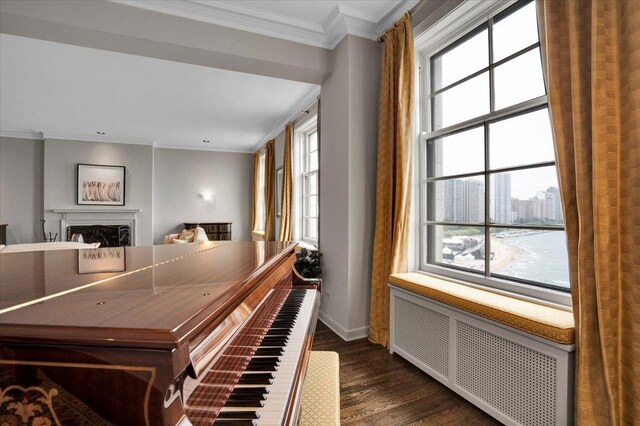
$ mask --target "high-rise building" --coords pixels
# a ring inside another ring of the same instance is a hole
[[[484,222],[484,182],[478,179],[457,179],[444,181],[445,205],[445,211],[444,220],[454,222],[479,223]]]
[[[511,194],[511,175],[508,173],[501,173],[491,176],[494,181],[493,190],[493,209],[492,220],[496,223],[509,223],[513,222]]]
[[[558,187],[549,187],[546,191],[546,219],[557,222],[562,222],[562,214],[561,201]]]
[[[538,191],[535,196],[526,200],[512,199],[511,206],[516,222],[545,221],[562,222],[562,214],[558,187],[550,187],[545,191]]]

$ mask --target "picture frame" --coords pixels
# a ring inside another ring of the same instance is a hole
[[[126,188],[126,166],[87,164],[79,163],[76,166],[76,205],[120,206],[125,206]]]
[[[126,251],[125,247],[107,247],[105,248],[83,249],[78,250],[78,274],[84,274],[126,272]]]
[[[281,217],[282,213],[282,206],[283,184],[283,173],[284,175],[283,165],[276,170],[276,217]]]

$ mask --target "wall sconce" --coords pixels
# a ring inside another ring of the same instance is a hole
[[[214,198],[214,196],[212,192],[207,190],[208,191],[202,191],[199,195],[199,196],[205,204],[207,204],[213,202]]]

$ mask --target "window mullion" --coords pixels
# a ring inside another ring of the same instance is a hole
[[[489,56],[489,87],[490,107],[490,111],[492,114],[495,110],[495,95],[494,72],[494,66],[493,43],[493,19],[490,19],[488,23],[488,42],[489,44],[488,48]]]
[[[491,178],[489,172],[491,168],[490,161],[489,122],[485,120],[484,127],[484,143],[485,165],[485,238],[484,244],[485,252],[485,276],[490,277],[491,273],[490,269],[491,253],[491,238],[490,218],[491,196]],[[494,73],[493,36],[493,19],[489,19],[488,24],[488,42],[489,64],[489,89],[490,111],[492,114],[495,110],[495,94]]]
[[[484,128],[484,139],[485,171],[484,175],[485,187],[484,211],[485,225],[484,229],[485,239],[485,276],[490,277],[490,259],[491,255],[490,232],[490,207],[491,203],[490,194],[491,193],[490,186],[490,175],[489,170],[490,170],[489,147],[489,123],[485,121]]]

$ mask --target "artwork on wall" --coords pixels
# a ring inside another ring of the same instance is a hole
[[[126,272],[126,252],[124,247],[110,247],[108,248],[84,249],[78,250],[78,270],[79,274],[107,273],[110,272]]]
[[[283,167],[281,167],[276,170],[276,216],[279,217],[281,216],[282,208],[282,204],[283,182]]]
[[[96,205],[125,206],[125,166],[120,166],[85,164],[77,164],[77,205]]]

